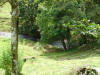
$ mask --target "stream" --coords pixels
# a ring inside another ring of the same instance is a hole
[[[37,42],[40,40],[34,38],[34,37],[23,35],[19,34],[18,37],[18,38],[22,38],[27,40],[31,40]],[[0,31],[0,37],[9,38],[11,38],[11,33],[9,32],[4,32]],[[62,43],[59,41],[57,41],[51,44],[51,45],[58,48],[63,48]]]

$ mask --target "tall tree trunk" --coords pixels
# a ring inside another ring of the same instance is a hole
[[[18,0],[0,0],[0,6],[7,2],[9,2],[11,6],[12,10],[11,16],[12,14],[12,20],[11,18],[12,22],[11,28],[12,32],[11,38],[12,37],[11,41],[12,51],[11,49],[12,53],[12,68],[11,75],[18,75],[18,23],[19,13]]]
[[[13,39],[11,39],[12,51],[11,49],[12,53],[12,68],[11,75],[18,75],[18,20],[19,14],[18,1],[16,0],[11,0],[10,2],[12,10],[11,15],[12,15],[12,19],[10,20],[12,20],[12,24],[11,28],[12,32],[11,38]]]
[[[64,40],[65,39],[61,40],[64,50],[67,50],[66,45],[64,41]]]
[[[68,39],[64,40],[67,42],[65,42],[67,50],[69,50],[70,46],[69,41]]]
[[[66,32],[67,30],[65,39],[66,41],[66,45],[67,49],[70,49],[70,45],[71,33],[70,27],[67,27],[66,30]]]

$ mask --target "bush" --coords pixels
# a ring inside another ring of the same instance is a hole
[[[99,75],[100,73],[100,69],[92,66],[83,66],[75,68],[72,70],[73,71],[68,74],[70,75]]]
[[[82,69],[81,67],[79,71],[77,71],[76,75],[98,75],[98,71],[97,73],[96,69],[89,67],[83,67]]]
[[[11,68],[12,63],[11,56],[11,50],[8,46],[7,49],[6,47],[2,54],[1,59],[0,68],[4,69],[5,71],[5,75],[11,75],[11,70],[12,66]],[[19,57],[18,62],[18,75],[21,75],[21,72],[23,64],[22,60],[22,56],[19,51],[19,54],[18,59]]]
[[[82,33],[80,40],[80,45],[87,44],[93,44],[97,42],[97,38],[94,36],[90,34],[87,34],[83,35]]]
[[[92,44],[96,43],[99,36],[99,24],[97,24],[93,22],[92,22],[86,18],[85,19],[78,21],[76,21],[74,26],[73,27],[77,29],[72,31],[76,31],[73,33],[77,36],[78,35],[77,39],[79,39],[79,43],[80,45],[87,44]]]

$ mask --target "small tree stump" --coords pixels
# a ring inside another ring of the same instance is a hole
[[[23,62],[25,62],[30,59],[35,59],[34,55],[33,57],[28,57],[23,59]]]

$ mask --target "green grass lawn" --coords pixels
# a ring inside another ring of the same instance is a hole
[[[55,48],[49,47],[48,45],[48,50],[45,46],[46,49],[44,49],[44,45],[43,47],[39,42],[37,43],[27,40],[19,39],[19,50],[23,56],[21,57],[26,58],[33,57],[34,55],[35,59],[30,59],[25,62],[23,66],[22,73],[25,75],[69,75],[69,73],[73,70],[71,69],[78,67],[76,66],[86,65],[90,65],[95,66],[100,68],[100,51],[98,54],[98,52],[100,49],[100,48],[96,47],[95,48],[91,48],[90,50],[83,49],[79,50],[78,49],[67,51],[66,52],[59,50],[61,49],[56,49],[57,50],[53,52],[44,52],[45,50],[49,51],[50,48],[52,51],[55,50]],[[10,39],[8,39],[0,38],[0,55],[2,54],[2,50],[3,51],[9,47],[10,47]],[[0,75],[2,75],[1,73]]]
[[[11,9],[10,5],[8,3],[4,4],[6,5],[0,6],[0,31],[10,31],[10,27],[11,23],[10,24],[11,20],[10,22],[11,18],[11,14],[10,16]]]

